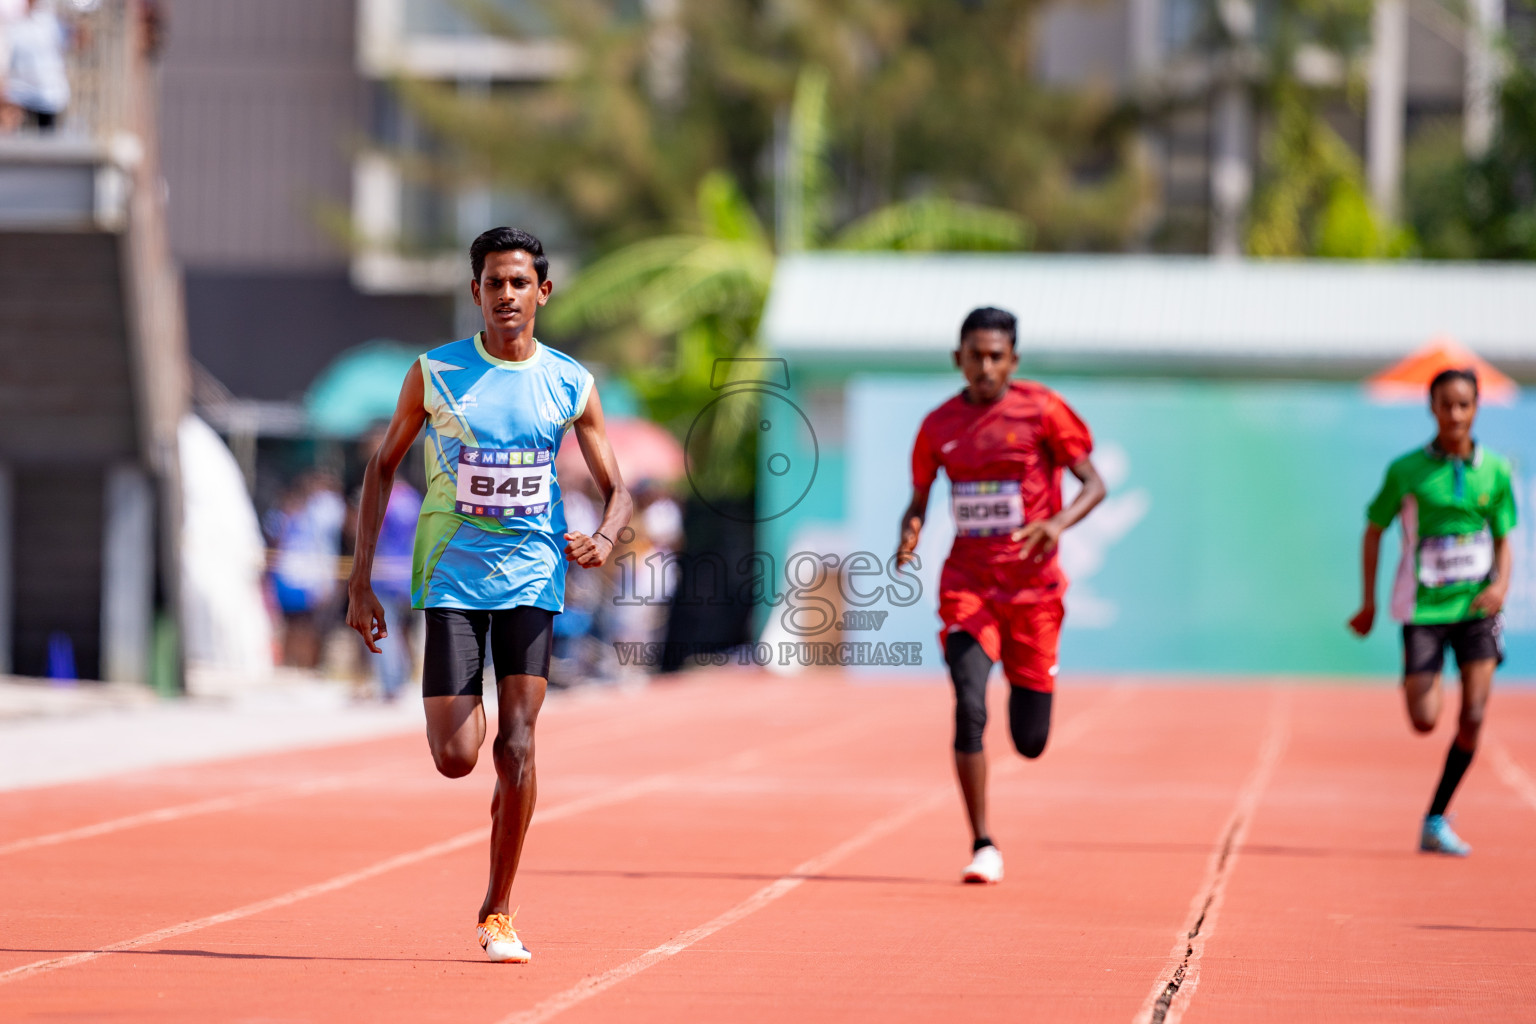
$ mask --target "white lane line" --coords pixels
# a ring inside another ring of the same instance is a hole
[[[391,764],[389,768],[334,775],[287,785],[266,788],[165,807],[57,832],[0,843],[0,856],[99,836],[139,827],[170,822],[203,815],[238,810],[291,796],[302,796],[341,789],[358,782],[375,781],[385,770],[398,770],[398,765]],[[542,741],[548,747],[557,747],[560,753],[595,745],[603,745],[647,731],[658,725],[671,725],[684,716],[674,713],[663,717],[662,721],[637,727],[632,719],[612,720],[604,724],[620,726],[595,735],[596,730],[588,729],[571,738],[553,738]],[[690,709],[684,706],[674,710],[686,712]]]
[[[391,857],[361,869],[224,912],[185,922],[92,950],[23,965],[0,973],[0,984],[83,963],[106,954],[141,948],[180,935],[248,917],[341,889],[403,867],[489,840],[489,829],[487,825],[413,851]],[[549,822],[622,801],[660,788],[669,781],[670,775],[654,775],[603,793],[592,794],[539,812],[537,821]]]
[[[1203,952],[1216,926],[1228,883],[1251,826],[1256,808],[1271,780],[1289,741],[1292,698],[1288,690],[1275,690],[1266,720],[1264,733],[1256,764],[1239,792],[1238,798],[1218,837],[1203,878],[1190,905],[1186,921],[1174,945],[1169,960],[1132,1021],[1136,1024],[1177,1024],[1198,987]]]
[[[574,986],[544,1000],[529,1009],[504,1018],[501,1024],[538,1024],[611,988],[747,917],[798,888],[810,876],[821,873],[844,857],[888,835],[914,819],[953,799],[952,793],[947,789],[942,792],[935,792],[919,802],[876,821],[853,837],[825,852],[804,862],[705,924],[683,932],[641,955],[605,972],[585,978]]]
[[[167,927],[117,943],[61,957],[38,961],[0,972],[0,985],[83,963],[106,954],[141,948],[176,936],[259,914],[347,887],[387,872],[489,840],[488,825],[410,852],[391,857],[364,868],[221,913]],[[683,773],[658,773],[606,791],[594,793],[536,812],[535,822],[544,824],[673,786]],[[848,737],[849,727],[840,723],[739,752],[692,769],[697,773],[743,770],[757,763],[766,752],[794,749]]]
[[[638,956],[607,971],[593,975],[531,1007],[503,1018],[498,1024],[539,1024],[682,952],[697,943],[738,922],[799,888],[809,878],[822,873],[845,857],[893,833],[910,822],[957,799],[952,785],[933,790],[928,796],[875,821],[849,839],[799,865],[708,922],[684,932]],[[1112,708],[1123,702],[1131,691],[1118,687],[1060,728],[1054,740],[1057,749],[1078,740]],[[1015,758],[993,769],[993,778],[1005,777],[1019,771],[1023,763]]]
[[[225,912],[182,923],[92,950],[28,964],[0,973],[0,985],[39,974],[84,963],[106,954],[136,949],[187,933],[254,915],[339,889],[430,857],[460,849],[488,837],[488,829],[478,829],[427,847],[380,862],[363,869]]]
[[[378,771],[342,774],[160,808],[58,832],[11,841],[0,845],[0,856],[113,833],[142,826],[171,822],[202,815],[242,809],[291,796],[301,796],[341,789],[360,782],[370,781],[379,777]]]
[[[1489,736],[1486,744],[1496,773],[1503,782],[1509,787],[1534,810],[1536,810],[1536,781],[1519,764],[1495,736]]]

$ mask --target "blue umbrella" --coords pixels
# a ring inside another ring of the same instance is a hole
[[[343,437],[358,437],[374,424],[389,418],[394,411],[406,373],[420,354],[419,350],[394,341],[374,340],[347,350],[320,373],[306,392],[304,406],[312,429],[321,434]]]

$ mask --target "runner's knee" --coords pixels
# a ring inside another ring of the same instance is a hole
[[[1010,696],[1010,729],[1013,742],[1018,752],[1025,757],[1031,759],[1037,758],[1044,750],[1048,741],[1053,695],[1049,693],[1040,692],[1019,686],[1012,686]]]
[[[1485,707],[1482,702],[1467,702],[1462,707],[1459,718],[1459,732],[1462,739],[1475,741],[1479,736],[1484,721]]]
[[[1415,732],[1426,733],[1433,731],[1437,723],[1440,709],[1439,678],[1437,674],[1415,674],[1405,676],[1403,684],[1410,721]]]
[[[533,753],[533,736],[531,727],[516,726],[500,731],[493,743],[493,757],[498,776],[515,784],[520,784],[532,763]]]
[[[987,719],[986,696],[987,682],[993,663],[977,640],[968,633],[957,631],[949,634],[945,639],[945,654],[956,696],[954,749],[959,753],[974,754],[983,750],[983,736]]]
[[[434,764],[441,775],[450,778],[460,778],[469,774],[477,763],[477,750],[468,744],[453,739],[442,743],[430,743]]]
[[[1409,716],[1413,729],[1419,733],[1430,733],[1437,724],[1439,708],[1437,702],[1425,701],[1409,701]]]

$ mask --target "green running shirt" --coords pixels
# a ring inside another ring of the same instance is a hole
[[[1391,462],[1380,490],[1367,508],[1368,521],[1385,530],[1395,516],[1402,515],[1403,550],[1390,608],[1395,619],[1416,624],[1446,624],[1474,618],[1470,602],[1487,584],[1493,572],[1493,539],[1504,537],[1517,523],[1510,464],[1505,458],[1477,444],[1469,461],[1450,457],[1430,443]]]

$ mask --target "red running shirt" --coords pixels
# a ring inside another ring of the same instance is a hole
[[[1063,469],[1079,463],[1092,452],[1090,429],[1057,393],[1034,381],[1012,381],[1004,397],[986,407],[969,403],[961,392],[925,417],[913,447],[912,472],[915,491],[930,489],[941,467],[953,484],[1018,484],[1024,523],[1048,519],[1062,509],[1061,480]],[[1059,598],[1068,583],[1054,552],[1040,562],[1019,559],[1022,544],[1006,530],[989,536],[957,535],[941,576],[940,592],[969,592],[1001,603],[1031,603]]]

